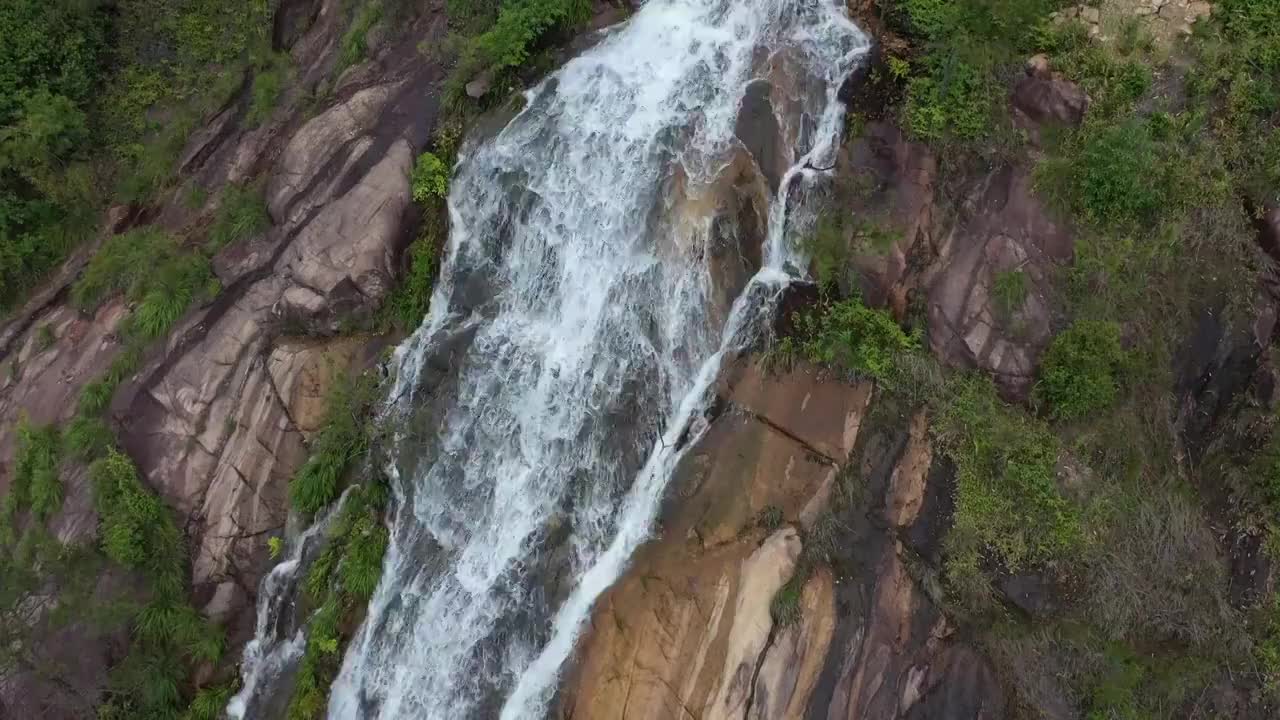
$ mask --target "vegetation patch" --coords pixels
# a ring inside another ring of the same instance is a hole
[[[446,84],[445,94],[451,104],[458,106],[466,103],[466,84],[485,75],[493,88],[508,88],[513,86],[516,74],[530,59],[533,52],[546,37],[556,31],[567,31],[587,20],[591,12],[590,3],[585,0],[513,0],[501,4],[493,23],[477,34],[462,41],[457,64]],[[489,14],[487,4],[482,3],[474,12],[464,13],[463,25],[476,29]]]
[[[107,558],[118,564],[147,576],[151,598],[136,611],[129,654],[112,668],[109,688],[98,715],[103,719],[176,716],[186,704],[182,691],[193,664],[218,661],[225,643],[221,629],[209,622],[186,601],[187,562],[185,544],[170,514],[158,497],[142,486],[131,460],[113,449],[89,468],[94,488],[95,507],[100,516],[101,547]]]
[[[1003,119],[1002,108],[1007,96],[1008,69],[1019,64],[1036,45],[1037,31],[1047,20],[1048,14],[1060,4],[1054,0],[974,0],[970,2],[951,2],[947,0],[897,0],[885,8],[892,25],[916,39],[920,51],[913,61],[903,112],[904,125],[917,137],[938,145],[971,143],[985,138]]]
[[[213,252],[251,237],[267,230],[271,223],[261,185],[229,185],[224,190],[219,208],[214,218],[207,242],[208,251]]]
[[[371,374],[349,376],[334,384],[327,399],[327,410],[325,423],[310,443],[308,459],[291,480],[289,490],[294,508],[307,515],[314,515],[330,505],[338,498],[342,488],[342,481],[352,460],[365,454],[370,439],[366,422],[378,387]]]
[[[916,351],[919,347],[919,336],[906,334],[887,311],[866,306],[858,296],[844,300],[828,302],[809,312],[800,315],[797,324],[801,338],[800,349],[810,362],[842,368],[853,373],[885,383],[893,382],[896,359],[902,354]]]
[[[350,492],[328,534],[328,545],[311,567],[305,581],[305,599],[314,610],[310,619],[306,646],[288,711],[288,720],[310,720],[324,716],[331,684],[341,665],[341,650],[350,630],[359,624],[351,621],[363,612],[380,579],[383,559],[389,540],[388,532],[382,520],[389,493],[385,477],[379,476]]]
[[[1036,394],[1047,403],[1054,418],[1065,420],[1079,419],[1109,407],[1114,403],[1119,392],[1120,378],[1128,357],[1120,343],[1120,327],[1114,322],[1080,320],[1054,338],[1043,358]]]
[[[949,379],[934,428],[944,450],[955,462],[957,471],[954,524],[946,539],[946,576],[963,598],[981,598],[987,594],[987,571],[990,565],[1012,572],[1065,563],[1079,550],[1083,542],[1079,510],[1061,494],[1057,480],[1057,466],[1060,447],[1057,438],[1043,424],[1005,405],[997,396],[991,381],[979,375],[958,375]]]
[[[24,418],[18,422],[16,449],[9,489],[0,506],[0,543],[11,546],[16,540],[15,524],[23,511],[29,510],[35,523],[42,523],[62,506],[63,489],[59,475],[60,448],[57,426],[34,427]]]
[[[419,203],[426,204],[433,198],[442,199],[448,196],[450,168],[441,159],[431,152],[424,152],[418,157],[413,170],[411,181],[413,199]]]

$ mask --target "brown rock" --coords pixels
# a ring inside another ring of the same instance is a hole
[[[921,410],[910,421],[908,442],[901,458],[891,474],[886,495],[885,515],[890,524],[900,529],[913,524],[923,504],[927,480],[927,475],[932,463],[932,451],[926,415]]]
[[[752,521],[763,507],[776,506],[793,519],[832,468],[810,459],[812,453],[805,446],[748,413],[731,410],[717,419],[698,446],[685,457],[671,485],[673,498],[662,520],[663,534],[639,550],[628,573],[598,601],[590,634],[582,641],[572,679],[567,683],[561,707],[566,717],[617,717],[623,720],[716,717],[729,713],[738,718],[757,691],[752,679],[769,634],[769,607],[774,593],[790,574],[789,566],[799,549],[794,530],[784,527],[758,548],[760,534]],[[865,404],[865,390],[814,380],[815,395],[845,395],[848,399],[824,407],[855,408]],[[803,398],[791,394],[791,386],[779,385],[770,392],[759,387],[751,397],[754,406],[772,408],[781,417],[788,396],[798,406]],[[795,647],[817,647],[822,636],[821,613],[814,611],[814,625],[802,630]],[[809,669],[789,683],[784,675],[769,675],[779,697],[785,684],[802,691],[812,683]],[[805,604],[819,607],[829,595],[815,587]],[[807,700],[794,691],[786,706],[802,707]],[[842,412],[833,419],[841,426],[848,420]],[[807,668],[818,661],[816,655],[805,660]]]
[[[1034,68],[1029,65],[1027,75],[1018,80],[1013,93],[1013,107],[1037,125],[1051,124],[1077,126],[1081,123],[1089,105],[1089,98],[1080,87],[1056,73],[1049,73],[1046,58],[1042,63],[1037,63]]]
[[[826,716],[829,720],[868,720],[872,718],[944,718],[950,720],[993,720],[1004,717],[1003,693],[987,662],[967,647],[951,643],[949,626],[907,573],[897,542],[887,543],[876,571],[871,604],[862,620],[862,632],[853,633],[848,647],[842,651],[844,660]]]
[[[756,679],[755,694],[746,720],[786,720],[805,717],[806,706],[818,682],[836,626],[833,577],[828,569],[822,567],[810,577],[803,589],[800,602],[800,621],[777,632],[765,656]]]
[[[1029,172],[1020,168],[1004,168],[987,177],[969,197],[970,214],[947,238],[944,253],[947,261],[936,268],[929,294],[930,345],[937,356],[951,366],[984,369],[994,374],[997,384],[1007,398],[1022,398],[1029,391],[1037,360],[1051,337],[1051,281],[1056,265],[1071,259],[1073,237],[1053,220],[1034,192]],[[1018,307],[1003,308],[993,296],[993,287],[1001,273],[1021,272],[1026,290]]]
[[[905,314],[908,294],[917,286],[916,267],[926,260],[936,256],[934,188],[937,176],[937,161],[927,146],[908,140],[898,128],[886,123],[870,123],[861,138],[843,147],[837,159],[837,175],[851,187],[843,193],[853,223],[869,222],[897,236],[888,251],[873,252],[852,245],[853,233],[849,231],[846,240],[850,245],[858,288],[846,277],[841,284],[845,293],[859,288],[864,298],[872,305],[887,305],[899,316]]]
[[[768,645],[773,626],[770,607],[774,595],[792,578],[801,549],[800,537],[792,527],[784,527],[774,533],[743,562],[738,581],[737,600],[733,606],[725,656],[718,687],[701,716],[706,720],[729,720],[743,717],[755,690],[756,668],[760,657]]]
[[[784,372],[771,373],[758,362],[741,363],[729,380],[732,388],[728,396],[732,403],[807,446],[833,463],[843,463],[853,448],[860,423],[871,395],[871,385],[861,384],[846,392],[831,392],[831,382],[810,366],[800,364]]]

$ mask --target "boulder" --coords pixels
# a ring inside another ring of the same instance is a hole
[[[1089,106],[1089,98],[1081,88],[1061,75],[1050,71],[1047,57],[1038,54],[1029,61],[1026,74],[1016,82],[1012,96],[1012,103],[1016,116],[1023,120],[1030,120],[1033,125],[1053,124],[1067,126],[1079,126]]]

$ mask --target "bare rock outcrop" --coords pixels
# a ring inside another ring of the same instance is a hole
[[[992,373],[1002,393],[1011,398],[1023,398],[1029,392],[1038,359],[1053,335],[1053,280],[1056,268],[1072,259],[1073,235],[1053,218],[1035,193],[1030,172],[1020,167],[1008,167],[991,174],[973,192],[964,213],[943,242],[942,256],[947,259],[938,266],[928,296],[931,347],[936,356],[952,366],[983,369]]]
[[[787,720],[794,718],[869,720],[932,718],[975,720],[1004,717],[1005,699],[989,663],[973,648],[958,640],[951,625],[909,569],[913,550],[897,539],[936,519],[937,496],[951,492],[935,471],[926,415],[914,415],[894,442],[864,442],[858,437],[869,402],[869,387],[845,385],[802,368],[769,376],[758,364],[743,364],[727,372],[720,391],[726,409],[680,467],[662,521],[662,535],[641,549],[631,570],[599,602],[590,633],[581,641],[575,666],[562,689],[561,716],[662,719]],[[779,627],[769,611],[775,595],[795,572],[804,541],[805,513],[827,514],[842,531],[838,552],[849,559],[833,569],[806,567],[797,621]],[[862,501],[833,503],[829,484],[857,445],[862,446],[859,472],[841,478],[865,477]],[[756,520],[767,507],[791,523],[767,533]],[[930,532],[945,531],[945,519]]]
[[[771,639],[769,609],[775,591],[788,580],[799,543],[794,528],[784,527],[766,536],[755,520],[767,508],[778,508],[786,519],[795,519],[836,472],[831,460],[809,449],[824,444],[824,437],[795,438],[783,428],[795,427],[795,404],[822,400],[823,407],[838,414],[836,439],[854,438],[868,399],[868,388],[826,384],[806,368],[783,375],[784,390],[768,395],[758,366],[730,372],[744,377],[740,382],[727,381],[722,393],[730,407],[716,420],[700,444],[680,464],[662,522],[662,536],[639,549],[631,570],[598,601],[590,635],[584,640],[562,709],[565,717],[674,718],[743,717],[757,693],[756,668]],[[773,673],[774,695],[783,696],[782,684],[803,688],[816,684],[816,675],[787,679]],[[846,456],[853,446],[840,443],[831,447],[838,457]]]

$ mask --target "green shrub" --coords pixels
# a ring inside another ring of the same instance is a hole
[[[73,457],[83,460],[92,460],[106,453],[112,445],[114,438],[105,421],[98,417],[89,417],[78,413],[71,421],[63,435],[63,445],[67,453]]]
[[[446,94],[455,105],[465,99],[465,84],[483,73],[487,73],[493,78],[495,87],[503,87],[509,84],[515,71],[528,62],[535,47],[546,35],[555,30],[567,30],[590,18],[591,6],[586,0],[512,0],[501,4],[497,19],[485,32],[465,42],[457,65],[446,85]]]
[[[1078,419],[1108,407],[1114,403],[1119,390],[1119,376],[1127,360],[1126,354],[1121,345],[1119,325],[1111,322],[1091,321],[1078,321],[1054,339],[1044,356],[1036,392],[1050,406],[1053,417],[1065,420]]]
[[[126,567],[151,570],[166,574],[179,572],[182,564],[180,560],[183,545],[170,517],[157,497],[141,486],[131,460],[113,449],[91,466],[90,473],[94,486],[95,500],[101,519],[100,531],[103,550],[110,559]]]
[[[807,314],[801,316],[798,323],[802,337],[801,350],[812,363],[835,366],[884,382],[892,382],[896,358],[901,354],[916,350],[920,346],[918,337],[906,334],[886,310],[868,308],[857,296],[846,300],[829,303]]]
[[[1166,201],[1162,180],[1164,175],[1161,157],[1145,123],[1134,120],[1118,125],[1101,127],[1087,126],[1070,174],[1070,188],[1076,209],[1087,219],[1103,225],[1143,226],[1152,224]]]
[[[1083,541],[1078,510],[1062,496],[1056,481],[1059,445],[1055,436],[1041,423],[1001,403],[990,380],[980,375],[958,375],[949,380],[938,406],[935,430],[942,448],[956,464],[954,527],[946,537],[946,574],[954,589],[969,602],[983,595],[986,584],[983,558],[990,557],[1009,572],[1068,560]]]
[[[951,141],[972,142],[985,137],[995,125],[995,111],[1001,107],[1007,94],[1008,70],[1023,60],[1034,45],[1037,32],[1057,4],[1055,0],[975,0],[955,3],[948,0],[901,0],[884,4],[887,18],[915,40],[923,52],[913,64],[914,76],[908,80],[902,122],[914,135],[937,145]]]
[[[350,492],[340,513],[329,530],[328,544],[309,569],[305,582],[306,599],[315,610],[309,621],[307,642],[286,716],[291,720],[313,720],[322,716],[326,706],[329,688],[340,667],[342,645],[348,636],[344,628],[351,628],[350,618],[367,604],[380,579],[382,562],[388,542],[388,531],[381,521],[388,497],[385,477],[379,476]]]
[[[25,418],[19,420],[16,429],[17,440],[12,474],[8,491],[0,505],[0,540],[11,544],[17,539],[14,535],[14,522],[19,513],[29,510],[35,523],[41,523],[62,507],[63,489],[59,474],[60,450],[58,429],[52,425],[41,428],[32,427]]]
[[[374,516],[367,514],[360,517],[354,524],[347,541],[346,555],[340,567],[340,580],[343,592],[348,596],[364,603],[371,597],[380,579],[382,568],[381,564],[388,542],[388,532],[385,526]]]
[[[413,197],[416,202],[425,203],[434,198],[444,199],[448,194],[450,169],[437,156],[430,152],[424,152],[418,157],[413,171],[411,184]]]

